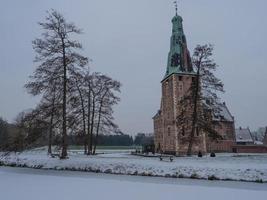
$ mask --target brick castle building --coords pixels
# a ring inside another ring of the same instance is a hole
[[[186,93],[190,89],[192,82],[196,78],[196,74],[193,69],[190,54],[187,47],[187,43],[183,28],[183,21],[182,17],[176,14],[172,20],[172,32],[170,44],[170,51],[168,55],[168,58],[166,74],[161,82],[162,86],[162,95],[160,109],[153,118],[154,122],[154,142],[156,151],[169,154],[182,155],[186,154],[188,147],[188,143],[182,139],[186,136],[184,135],[190,134],[190,125],[187,127],[180,127],[177,118],[179,112],[181,112],[181,107],[178,102]],[[232,146],[235,140],[234,133],[234,119],[227,108],[225,104],[222,104],[222,108],[220,112],[212,115],[212,119],[214,127],[222,136],[224,140],[214,142],[209,139],[204,132],[195,131],[194,142],[192,148],[192,153],[197,153],[200,151],[204,153],[212,151],[232,151]],[[192,113],[192,111],[188,110],[188,114]]]

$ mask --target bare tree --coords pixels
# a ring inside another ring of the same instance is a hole
[[[44,121],[45,121],[49,124],[48,137],[48,143],[47,141],[48,149],[48,154],[52,154],[52,148],[53,138],[55,135],[56,130],[57,130],[62,122],[62,120],[60,116],[62,115],[61,102],[61,98],[60,92],[54,89],[52,91],[47,94],[44,95],[36,109],[37,111],[38,109],[39,118]]]
[[[97,116],[96,123],[95,140],[94,145],[93,154],[95,154],[96,148],[98,142],[98,138],[100,130],[104,131],[108,128],[115,132],[118,131],[118,126],[112,121],[114,120],[113,115],[113,106],[119,102],[120,98],[116,96],[116,93],[121,91],[120,90],[121,84],[117,81],[114,80],[107,76],[103,75],[99,75],[98,78],[100,83],[98,83],[100,86],[98,92],[95,92],[98,94],[97,101],[97,110],[96,114]]]
[[[70,82],[72,86],[71,98],[72,112],[72,113],[75,117],[76,121],[76,125],[79,130],[81,124],[82,126],[82,134],[84,146],[84,154],[87,154],[88,143],[87,138],[87,131],[86,127],[87,127],[86,121],[87,123],[86,108],[86,102],[88,90],[86,82],[87,71],[83,71],[73,74],[73,75]]]
[[[213,72],[217,69],[217,65],[212,58],[213,52],[213,45],[199,45],[195,48],[192,60],[193,60],[193,66],[196,72],[196,74],[193,79],[191,87],[183,99],[181,99],[179,103],[181,108],[181,111],[177,118],[180,128],[180,132],[183,136],[184,140],[188,141],[188,146],[187,155],[192,155],[192,146],[195,141],[195,133],[199,134],[201,131],[207,134],[207,136],[213,139],[221,138],[217,131],[213,128],[212,121],[212,116],[213,112],[220,110],[220,100],[217,94],[219,92],[224,92],[223,88],[223,84],[220,79],[215,76]],[[185,127],[190,128],[190,132],[188,137],[184,137],[185,135]]]
[[[81,34],[81,30],[76,27],[73,23],[68,23],[62,15],[55,10],[51,10],[46,18],[44,22],[38,23],[45,31],[42,35],[42,39],[35,39],[33,42],[33,47],[37,55],[34,61],[40,63],[31,77],[30,77],[32,81],[25,86],[31,94],[36,95],[44,94],[46,92],[51,91],[51,87],[58,81],[60,81],[60,86],[62,93],[62,145],[61,158],[64,159],[67,157],[67,101],[68,81],[70,75],[86,65],[89,60],[85,57],[82,56],[76,51],[82,48],[81,44],[77,41],[70,38],[75,34]]]
[[[73,126],[75,126],[76,134],[81,133],[83,139],[84,147],[84,153],[89,155],[95,153],[99,133],[110,132],[114,132],[118,131],[118,126],[114,123],[113,110],[113,106],[118,103],[120,99],[118,98],[116,93],[120,92],[120,88],[121,84],[109,77],[96,72],[89,75],[89,69],[75,74],[71,76],[70,82],[73,89],[70,93],[71,93],[71,113],[73,121]]]

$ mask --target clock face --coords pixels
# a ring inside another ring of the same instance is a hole
[[[181,58],[179,54],[178,53],[174,53],[172,56],[171,61],[171,66],[176,67],[178,67],[181,63]]]

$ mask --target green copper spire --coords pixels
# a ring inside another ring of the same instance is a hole
[[[164,79],[172,74],[194,74],[191,61],[190,54],[187,48],[186,36],[185,35],[183,29],[183,21],[182,17],[178,15],[176,10],[176,15],[173,17],[172,22],[172,34],[170,44],[170,51],[168,55],[167,71],[166,72]]]

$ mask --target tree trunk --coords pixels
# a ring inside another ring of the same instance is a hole
[[[88,95],[88,102],[87,113],[88,111],[87,116],[88,114],[87,119],[87,142],[88,148],[87,146],[88,151],[87,154],[89,155],[91,154],[91,150],[90,146],[91,144],[90,129],[91,109],[91,92],[90,85],[88,85],[88,90],[89,88]]]
[[[195,87],[196,87],[193,91],[193,107],[192,124],[191,131],[190,135],[188,148],[187,153],[188,156],[191,156],[192,154],[192,148],[194,136],[196,126],[197,118],[198,117],[197,114],[198,114],[197,111],[198,101],[199,89],[200,67],[200,62],[197,70],[196,83]]]
[[[91,103],[93,103],[92,107],[93,105],[92,110],[91,124],[90,127],[91,125],[90,129],[91,127],[90,132],[90,152],[93,153],[92,151],[93,149],[93,137],[94,123],[95,109],[95,97],[93,97],[93,102]]]
[[[86,156],[88,149],[87,150],[87,145],[86,130],[86,121],[85,112],[84,103],[82,103],[82,108],[83,122],[83,133],[84,147],[84,153]]]
[[[63,111],[62,118],[63,116],[62,135],[62,146],[61,159],[66,159],[67,155],[67,131],[66,114],[66,108],[67,84],[67,66],[66,62],[65,45],[63,39],[62,39],[63,57],[64,77],[63,75]]]
[[[83,127],[83,135],[84,149],[84,153],[86,156],[87,152],[87,145],[86,130],[86,122],[85,111],[84,100],[82,94],[82,93],[78,84],[78,81],[76,81],[77,87],[78,93],[79,91],[79,95],[81,102],[82,109]]]
[[[53,106],[50,120],[49,134],[48,143],[48,155],[51,155],[52,153],[52,140],[53,126],[54,111],[54,104]]]
[[[55,100],[56,96],[55,98],[56,95],[54,90],[53,88],[53,93],[52,106],[51,113],[50,124],[49,131],[48,146],[48,155],[51,155],[52,153],[52,142],[53,126],[54,117],[55,107]]]
[[[95,141],[93,153],[95,155],[96,148],[98,140],[99,127],[100,127],[101,116],[103,103],[103,98],[104,100],[106,93],[107,95],[107,91],[106,91],[101,100],[99,111],[98,118],[97,126],[96,133]]]

